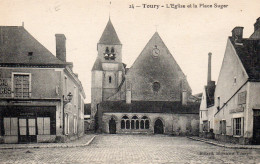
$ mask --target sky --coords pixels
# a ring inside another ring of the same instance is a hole
[[[65,35],[67,39],[67,61],[74,63],[73,71],[78,74],[86,94],[85,102],[89,103],[91,99],[91,69],[97,56],[97,44],[109,19],[109,15],[121,42],[123,45],[122,53],[123,57],[123,61],[129,68],[131,66],[154,33],[157,31],[186,76],[191,87],[193,94],[200,93],[207,81],[207,71],[208,53],[212,51],[212,80],[217,81],[225,50],[228,36],[230,36],[233,28],[237,26],[244,26],[244,37],[247,38],[252,34],[254,29],[253,25],[258,17],[260,17],[260,5],[259,0],[163,0],[57,0],[0,0],[0,26],[21,26],[23,21],[26,30],[55,55],[56,54],[55,33],[61,33]],[[223,9],[217,8],[200,8],[200,4],[209,5],[214,5],[215,3],[219,5],[229,5]],[[143,8],[143,4],[152,5],[162,5],[166,7],[154,8]],[[186,5],[186,8],[166,8],[169,4],[179,5]],[[187,8],[189,4],[196,4],[199,8]],[[131,4],[142,7],[129,8]]]

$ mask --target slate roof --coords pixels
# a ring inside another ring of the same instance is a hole
[[[184,106],[179,102],[159,101],[132,101],[131,104],[126,104],[126,102],[124,101],[102,101],[99,106],[103,112],[120,112],[139,113],[166,113],[185,114],[198,114],[199,112],[199,107],[200,103],[188,103],[190,104]]]
[[[116,32],[110,19],[109,20],[101,37],[99,41],[99,44],[109,44],[107,45],[121,44],[121,43]]]
[[[250,39],[260,39],[260,28],[255,31],[254,32],[250,37]]]
[[[252,81],[259,81],[260,79],[260,39],[242,39],[241,42],[237,43],[235,43],[233,38],[231,36],[230,39],[235,49],[237,54],[241,61],[249,77],[249,80]]]
[[[92,71],[96,70],[101,71],[103,70],[102,65],[101,59],[97,58],[92,68]]]
[[[44,65],[52,65],[50,64],[58,65],[62,65],[67,64],[57,58],[47,49],[39,42],[28,32],[26,31],[24,27],[20,26],[0,26],[0,64],[23,64]],[[32,54],[31,55],[28,53],[32,52]]]

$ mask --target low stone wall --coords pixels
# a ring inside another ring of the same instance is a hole
[[[215,139],[215,134],[212,132],[200,132],[199,135],[200,137],[205,138],[211,139]]]
[[[37,135],[37,142],[40,143],[48,143],[55,142],[56,136],[57,135]]]
[[[215,139],[221,141],[229,143],[240,144],[246,145],[251,144],[252,144],[252,139],[243,137],[237,137],[226,135],[219,134],[215,134]]]
[[[2,137],[4,138],[4,143],[18,143],[18,136],[16,135],[14,136],[6,136]]]

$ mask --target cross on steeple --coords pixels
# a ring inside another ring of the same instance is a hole
[[[110,0],[109,7],[109,19],[110,21],[110,17],[111,7],[111,2]]]

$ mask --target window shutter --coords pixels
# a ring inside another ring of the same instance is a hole
[[[244,117],[241,117],[241,136],[244,136]]]
[[[236,134],[234,132],[235,127],[234,129],[234,120],[235,119],[231,118],[231,127],[232,135]]]

